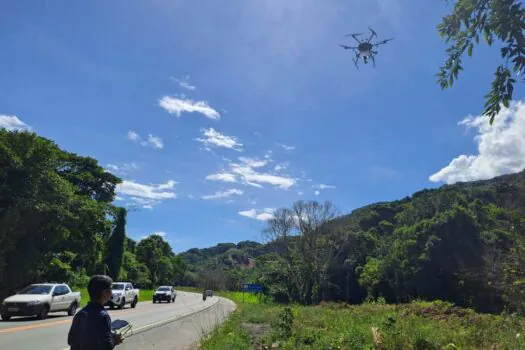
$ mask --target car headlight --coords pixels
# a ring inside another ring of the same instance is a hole
[[[27,305],[37,305],[41,303],[41,301],[39,300],[35,300],[27,302]]]

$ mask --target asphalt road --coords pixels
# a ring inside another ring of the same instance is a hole
[[[133,335],[117,348],[121,350],[142,349],[149,347],[159,349],[183,349],[187,348],[231,313],[235,307],[231,302],[214,296],[202,302],[202,295],[188,292],[178,292],[175,303],[160,303],[144,302],[138,303],[136,308],[132,309],[128,306],[122,310],[109,311],[112,320],[123,319],[131,323],[133,327]],[[31,349],[46,350],[62,350],[68,349],[67,340],[67,334],[73,318],[63,313],[49,314],[48,319],[42,321],[31,318],[14,318],[9,321],[0,321],[0,349],[21,350]]]

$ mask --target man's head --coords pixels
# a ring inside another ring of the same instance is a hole
[[[112,279],[108,276],[104,275],[94,275],[90,280],[87,287],[88,291],[91,301],[99,302],[104,304],[110,299],[112,294],[111,287],[112,283],[113,283]]]

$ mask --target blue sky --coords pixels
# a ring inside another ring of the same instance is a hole
[[[172,0],[81,2],[60,0],[13,2],[3,6],[0,25],[1,51],[0,127],[29,128],[55,141],[64,149],[97,158],[105,168],[124,178],[116,204],[139,208],[128,215],[128,234],[135,239],[160,231],[176,252],[226,242],[261,239],[260,231],[272,210],[302,199],[331,200],[344,212],[377,201],[398,199],[423,188],[460,181],[484,178],[522,169],[525,165],[525,107],[518,101],[490,129],[479,115],[498,60],[498,51],[479,46],[454,89],[442,93],[434,77],[444,60],[446,47],[435,28],[450,7],[440,0],[270,1],[194,1]],[[336,45],[353,43],[344,34],[364,31],[373,26],[381,39],[395,36],[395,40],[379,48],[376,69],[362,64],[356,71],[349,53]],[[518,88],[515,96],[523,98],[523,87]]]

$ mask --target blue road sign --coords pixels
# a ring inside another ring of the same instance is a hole
[[[242,290],[245,292],[253,292],[251,293],[263,292],[263,286],[258,284],[247,283],[243,283],[242,286]]]

